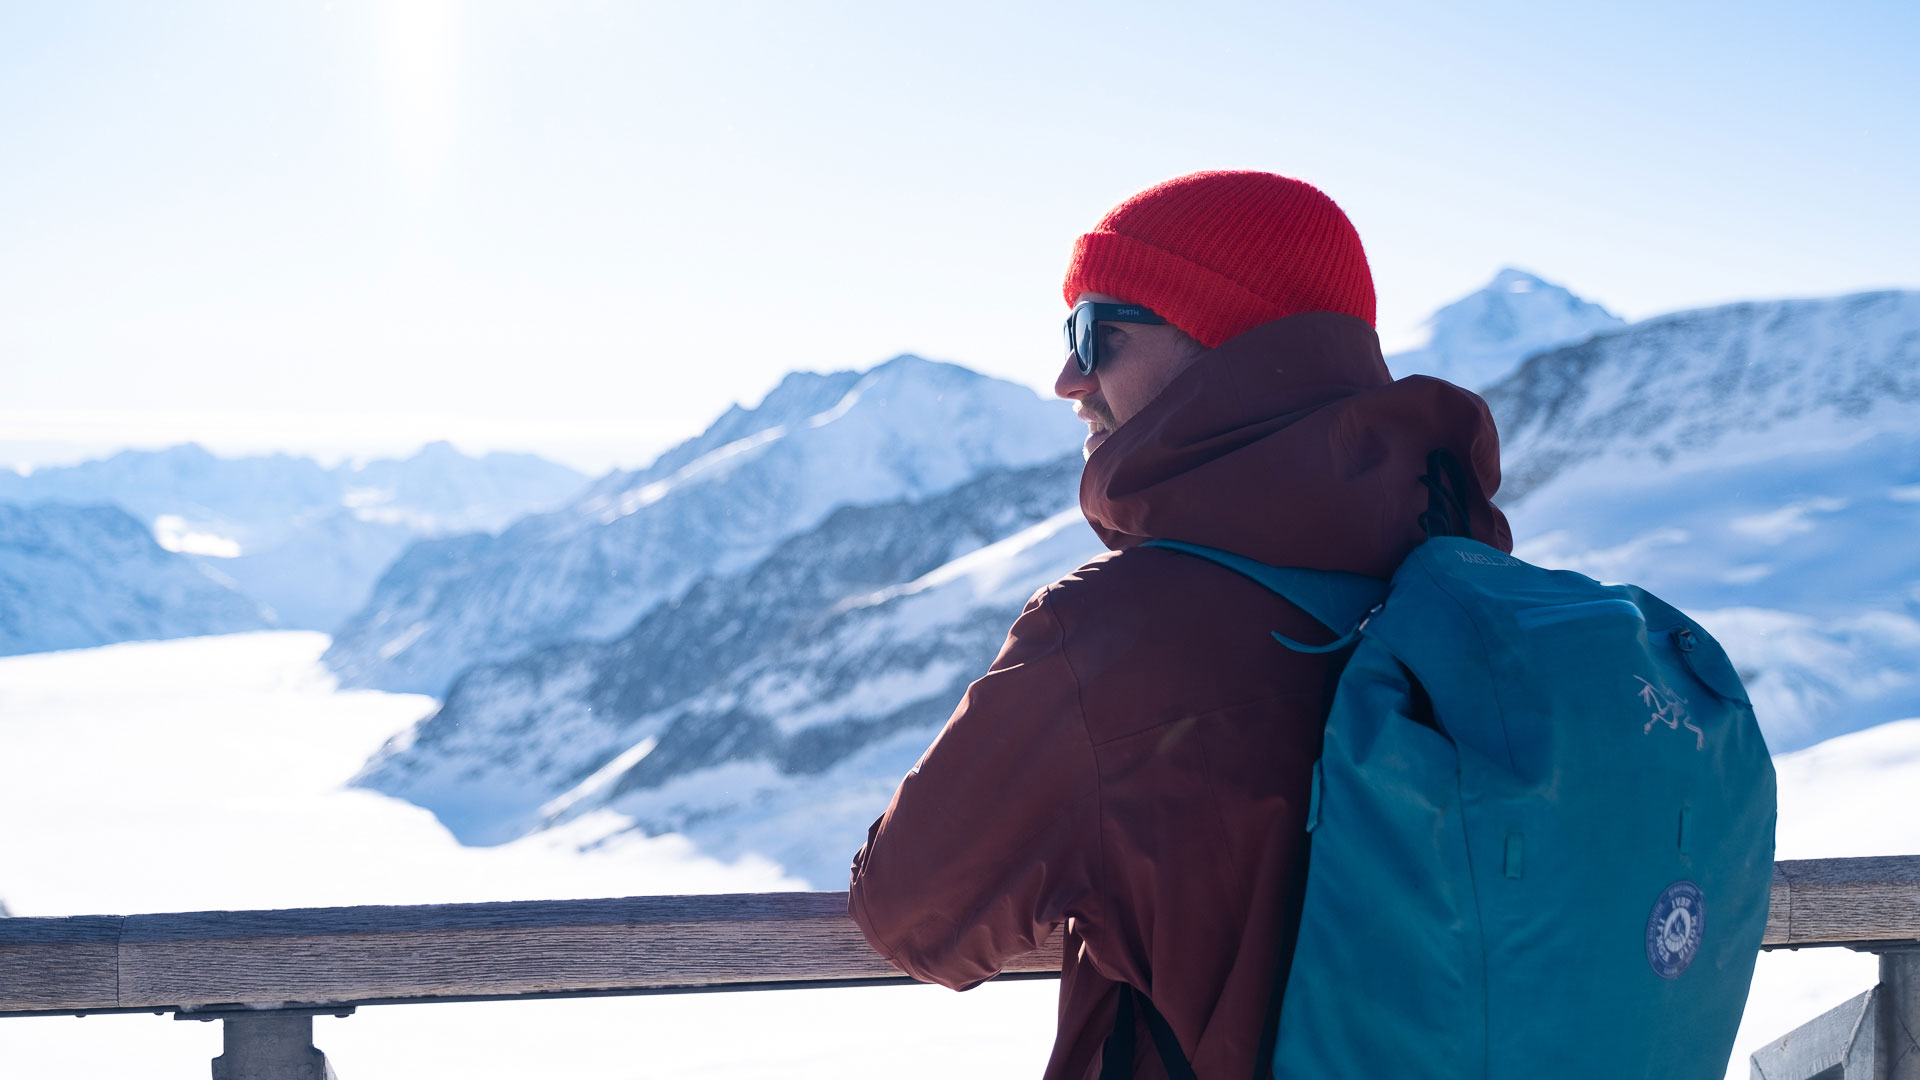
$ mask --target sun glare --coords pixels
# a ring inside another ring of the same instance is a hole
[[[453,34],[455,8],[451,0],[390,0],[380,5],[386,94],[398,162],[412,184],[425,187],[434,182],[449,139],[455,75]]]

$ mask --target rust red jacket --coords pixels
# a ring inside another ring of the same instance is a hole
[[[876,950],[913,977],[964,990],[1064,927],[1058,1036],[1045,1075],[1050,1080],[1096,1078],[1122,982],[1145,992],[1164,1015],[1202,1080],[1253,1077],[1272,993],[1284,902],[1322,732],[1328,660],[1283,649],[1269,632],[1320,642],[1334,636],[1254,583],[1193,556],[1138,546],[1146,538],[1172,538],[1231,550],[1265,562],[1386,576],[1424,536],[1415,520],[1428,499],[1418,480],[1429,450],[1449,447],[1477,478],[1469,498],[1476,537],[1510,550],[1506,520],[1486,499],[1498,488],[1497,434],[1481,399],[1448,383],[1420,376],[1392,382],[1370,325],[1351,316],[1317,313],[1282,318],[1231,340],[1204,356],[1091,454],[1080,490],[1084,514],[1111,551],[1034,595],[987,674],[972,684],[944,729],[900,787],[853,862],[849,911]],[[1165,1076],[1142,1023],[1136,1035],[1136,1076]]]

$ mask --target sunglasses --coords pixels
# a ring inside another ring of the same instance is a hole
[[[1126,304],[1083,301],[1074,306],[1063,327],[1068,352],[1073,358],[1082,376],[1092,374],[1099,363],[1098,340],[1095,330],[1097,322],[1124,322],[1150,324],[1165,324],[1166,320],[1143,306]]]

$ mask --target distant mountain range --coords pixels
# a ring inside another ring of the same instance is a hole
[[[520,515],[560,504],[586,484],[584,475],[532,455],[495,453],[473,458],[443,442],[430,444],[409,458],[324,467],[312,460],[282,454],[223,459],[192,443],[157,451],[130,451],[76,465],[38,469],[27,475],[0,469],[0,504],[117,505],[138,519],[163,547],[196,562],[267,609],[272,625],[330,630],[365,601],[378,574],[415,538],[502,527]]]
[[[58,503],[0,504],[0,655],[95,646],[128,640],[190,636],[258,629],[269,625],[269,616],[259,605],[184,556],[162,549],[142,522],[116,506],[76,506]]]
[[[339,626],[326,660],[346,684],[443,694],[442,709],[374,754],[356,782],[429,807],[466,843],[495,843],[564,822],[591,835],[679,830],[716,855],[763,853],[819,885],[837,885],[864,827],[993,653],[1026,596],[1102,550],[1077,511],[1080,428],[1064,404],[954,366],[903,356],[866,371],[790,374],[754,408],[736,407],[646,468],[594,480],[525,455],[465,456],[440,443],[407,460],[330,468],[286,456],[225,460],[188,446],[19,475],[0,472],[0,653],[279,625]],[[1425,346],[1388,358],[1395,374],[1436,373],[1481,389],[1502,428],[1506,482],[1500,495],[1524,558],[1645,586],[1691,611],[1724,640],[1746,677],[1775,750],[1920,712],[1920,542],[1920,390],[1920,292],[1742,304],[1670,314],[1630,325],[1540,277],[1504,269],[1484,288],[1435,314]]]
[[[702,488],[695,512],[674,509],[671,537],[684,546],[719,522],[713,551],[635,587],[619,574],[540,577],[590,614],[577,641],[551,621],[543,639],[501,633],[486,639],[497,657],[458,676],[440,712],[378,752],[358,781],[430,807],[467,842],[492,843],[587,814],[600,830],[683,831],[716,855],[761,852],[820,885],[837,884],[866,824],[993,652],[1025,597],[1101,550],[1076,511],[1072,426],[1027,419],[1066,409],[1001,383],[1020,454],[983,446],[966,480],[915,487],[902,481],[880,492],[842,477],[847,458],[809,452],[781,478],[827,485],[814,513],[774,515],[783,528],[744,539],[734,521],[764,522],[765,482],[750,474]],[[1832,300],[1732,305],[1617,326],[1558,299],[1535,312],[1573,337],[1560,348],[1504,360],[1507,374],[1484,391],[1508,437],[1506,507],[1525,555],[1609,579],[1636,579],[1696,613],[1730,644],[1777,749],[1920,712],[1914,673],[1920,654],[1920,545],[1900,542],[1920,525],[1920,293],[1880,293]],[[351,641],[353,664],[405,640],[423,612],[455,612],[416,636],[464,625],[522,595],[524,579],[456,572],[461,565],[491,567],[522,524],[466,555],[450,549],[418,568],[396,563],[368,612],[408,595],[432,597]],[[594,488],[600,510],[667,505],[644,494],[729,446],[728,458],[763,453],[757,431],[791,426],[832,394],[825,380],[871,380],[868,376],[807,376],[818,396],[764,425],[741,413],[655,471]],[[837,418],[860,416],[859,452],[881,444],[912,461],[948,434],[918,411],[848,408]],[[1516,343],[1554,338],[1511,299],[1542,292],[1508,272],[1456,311],[1508,309]],[[980,388],[981,377],[918,362],[888,370],[896,396],[926,400],[922,379]],[[555,565],[596,566],[588,557],[537,555]],[[604,580],[623,600],[604,607],[595,592]]]

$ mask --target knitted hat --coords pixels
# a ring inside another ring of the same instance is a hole
[[[1122,202],[1076,242],[1063,289],[1068,305],[1085,291],[1145,305],[1210,349],[1265,322],[1304,312],[1331,311],[1375,321],[1375,296],[1369,267],[1357,231],[1331,198],[1305,182],[1259,171],[1212,171],[1195,173],[1158,184]]]

